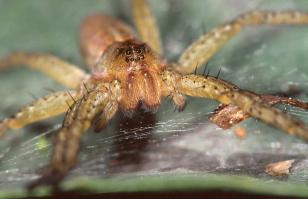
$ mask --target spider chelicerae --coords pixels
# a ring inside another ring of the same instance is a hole
[[[45,183],[50,184],[56,184],[62,180],[71,168],[75,165],[80,144],[80,136],[93,124],[95,131],[101,131],[112,118],[119,109],[129,116],[139,109],[155,111],[165,97],[171,98],[177,109],[182,110],[185,104],[185,95],[216,100],[221,103],[210,117],[211,121],[223,128],[228,128],[251,116],[257,118],[290,134],[298,136],[304,139],[308,139],[308,127],[300,121],[271,106],[280,103],[296,106],[308,110],[308,104],[295,99],[259,94],[241,89],[235,85],[225,81],[216,76],[210,76],[206,72],[200,75],[192,74],[198,67],[207,62],[225,43],[246,26],[268,24],[272,25],[287,24],[308,24],[308,13],[296,11],[254,11],[243,14],[232,21],[213,29],[191,44],[182,54],[176,63],[169,63],[162,57],[163,53],[158,29],[147,2],[143,0],[132,0],[131,3],[134,22],[140,39],[136,37],[132,29],[120,21],[109,16],[98,14],[87,17],[82,23],[80,33],[80,44],[82,53],[86,63],[91,70],[91,74],[87,74],[75,66],[49,54],[16,52],[5,57],[0,60],[0,69],[4,69],[11,65],[23,65],[42,72],[71,89],[69,92],[57,92],[37,100],[22,109],[12,117],[3,120],[0,124],[0,132],[4,133],[6,129],[17,129],[34,122],[66,112],[62,127],[55,136],[53,152],[48,168],[39,179],[31,184],[31,188]]]

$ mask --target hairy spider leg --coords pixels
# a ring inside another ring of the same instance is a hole
[[[178,61],[179,65],[174,66],[177,71],[184,74],[192,73],[196,67],[201,66],[205,63],[229,40],[236,34],[240,32],[245,26],[254,25],[260,25],[264,24],[275,25],[280,25],[284,24],[289,25],[295,25],[308,24],[308,12],[292,11],[252,11],[242,15],[230,22],[215,28],[209,32],[203,35],[198,39],[194,42],[183,52]]]
[[[258,100],[256,100],[246,91],[231,91],[222,95],[218,100],[223,103],[227,104],[231,103],[241,108],[245,112],[246,112],[252,116],[259,119],[288,133],[288,134],[297,136],[307,141],[308,139],[308,127],[302,122],[288,115],[282,111],[278,109],[272,107],[268,104]]]
[[[242,110],[237,106],[232,104],[220,104],[214,111],[214,112],[209,118],[210,121],[214,123],[220,127],[224,129],[226,129],[230,128],[235,125],[247,118],[251,116],[250,115]],[[299,100],[288,97],[283,97],[271,95],[261,95],[255,94],[257,98],[258,97],[265,103],[270,104],[268,105],[283,104],[289,105],[307,110],[308,110],[308,103],[306,102],[299,101]]]
[[[71,89],[77,89],[82,81],[87,77],[86,73],[76,66],[60,59],[54,56],[47,54],[35,53],[15,52],[5,57],[0,59],[0,70],[5,69],[12,65],[24,65],[28,67],[39,71],[52,78],[58,82]]]
[[[64,120],[62,127],[56,135],[54,141],[54,146],[52,154],[50,163],[45,171],[40,178],[30,184],[28,188],[32,189],[43,184],[51,184],[56,185],[65,177],[67,173],[76,163],[79,150],[80,146],[80,141],[81,137],[85,132],[92,124],[95,117],[101,113],[105,108],[107,104],[116,101],[117,97],[118,91],[116,91],[119,87],[116,82],[111,85],[106,83],[102,83],[92,90],[87,92],[74,103],[72,107],[67,113]]]
[[[159,30],[157,26],[156,21],[146,0],[131,0],[131,3],[133,18],[134,23],[140,36],[142,41],[146,42],[156,53],[160,54],[164,53],[163,52]]]
[[[254,93],[247,91],[242,90],[232,84],[222,80],[210,76],[206,77],[195,75],[181,75],[170,71],[166,71],[161,75],[164,81],[170,88],[174,87],[181,93],[185,95],[196,97],[207,98],[216,100],[224,104],[232,104],[238,107],[243,111],[254,117],[259,119],[288,133],[288,134],[295,135],[304,139],[308,141],[308,127],[304,123],[289,116],[280,110],[272,107],[268,103],[264,103],[260,97]],[[176,84],[172,84],[172,82],[176,82]]]
[[[67,111],[74,102],[75,99],[78,99],[78,95],[76,91],[71,91],[69,92],[56,92],[41,98],[33,102],[29,105],[21,109],[21,110],[11,117],[0,121],[0,136],[4,133],[6,129],[10,128],[11,129],[16,129],[21,128],[28,124],[41,120],[58,115]]]
[[[108,123],[114,116],[117,112],[119,107],[117,102],[115,101],[111,101],[107,103],[106,104],[106,105],[101,113],[97,116],[96,120],[94,120],[94,131],[96,132],[100,132],[106,127]]]

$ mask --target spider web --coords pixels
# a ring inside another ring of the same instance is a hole
[[[267,179],[264,169],[265,165],[273,162],[292,159],[296,160],[287,181],[308,181],[307,160],[306,154],[308,145],[298,139],[287,135],[254,119],[249,119],[239,124],[249,133],[245,139],[240,139],[234,135],[234,129],[223,130],[208,122],[207,118],[218,103],[212,101],[188,98],[188,104],[185,111],[179,113],[174,111],[172,106],[168,101],[164,102],[156,114],[146,113],[137,113],[133,119],[125,118],[119,113],[104,132],[96,134],[90,130],[82,141],[82,149],[79,156],[79,162],[75,169],[70,173],[69,178],[80,176],[86,176],[96,178],[119,176],[142,176],[172,174],[183,174],[216,173],[250,175],[254,177]],[[220,67],[222,71],[221,78],[232,82],[244,88],[263,93],[287,93],[303,100],[307,100],[308,76],[306,53],[308,48],[308,40],[307,27],[264,27],[260,28],[249,28],[232,40],[210,61],[211,74],[216,75]],[[281,1],[278,5],[271,1],[253,1],[254,3],[238,0],[227,3],[221,0],[216,3],[212,1],[197,1],[189,4],[185,1],[171,8],[169,3],[155,4],[154,8],[158,13],[158,18],[162,32],[166,50],[170,59],[174,59],[188,43],[202,33],[200,27],[205,22],[210,28],[229,20],[240,13],[255,8],[273,9],[294,8],[300,8],[308,10],[308,5],[289,1]],[[0,157],[0,188],[22,186],[26,183],[38,177],[38,172],[49,160],[51,149],[51,135],[60,128],[61,116],[49,122],[34,124],[17,134],[9,133],[0,143],[1,150]],[[4,97],[0,104],[3,117],[14,112],[32,99],[22,96],[17,92],[12,94],[10,90],[26,90],[31,87],[31,93],[42,93],[42,85],[53,88],[57,86],[34,73],[21,69],[17,69],[0,75],[2,85],[0,92]],[[279,106],[290,114],[308,123],[308,114],[304,110],[287,106]],[[208,8],[208,12],[194,13],[201,4]],[[193,30],[191,34],[180,31],[185,27],[189,27]],[[59,44],[58,48],[71,42],[72,39],[64,39],[64,44]],[[76,13],[71,9],[71,15],[66,15],[68,22]],[[225,9],[220,18],[216,14],[218,9]],[[35,43],[33,49],[40,49],[42,44]],[[28,37],[39,34],[30,30]],[[183,8],[187,8],[187,13],[178,14]],[[38,5],[54,5],[52,1]],[[84,8],[83,14],[87,8],[89,14],[92,7]],[[79,6],[84,5],[81,1],[75,5]],[[163,14],[167,9],[171,9],[168,14]],[[73,45],[67,51],[77,48]],[[175,24],[175,19],[183,21]],[[97,5],[103,2],[95,1]],[[6,36],[0,35],[0,40]],[[60,38],[54,37],[55,42]],[[20,12],[20,16],[26,13]],[[6,52],[2,48],[0,52]],[[14,45],[8,48],[13,49]]]

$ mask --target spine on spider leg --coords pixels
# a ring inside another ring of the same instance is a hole
[[[0,122],[0,135],[4,133],[8,129],[18,129],[23,127],[31,123],[52,117],[60,114],[71,108],[71,107],[74,102],[74,97],[79,98],[80,92],[71,91],[69,95],[68,92],[57,92],[38,99],[34,101],[30,104],[24,107],[19,111],[12,116],[1,121]]]
[[[209,117],[210,121],[214,123],[224,129],[227,129],[249,117],[251,116],[247,113],[241,110],[239,107],[232,104],[220,104],[215,110],[213,114]],[[276,104],[285,104],[304,109],[308,110],[308,104],[307,102],[303,102],[299,100],[287,97],[283,97],[271,95],[260,95],[252,93],[249,94],[253,94],[255,98],[272,106]]]
[[[55,146],[53,150],[51,162],[50,169],[54,172],[65,175],[68,170],[72,168],[76,161],[78,150],[80,146],[80,138],[91,125],[95,116],[103,110],[110,99],[111,101],[111,96],[108,90],[104,91],[100,88],[94,88],[96,89],[87,93],[77,101],[76,101],[72,107],[67,113],[61,129],[57,134],[55,138]],[[51,177],[53,176],[43,176],[41,179]]]
[[[205,98],[216,99],[223,93],[227,92],[231,90],[238,90],[239,88],[235,85],[233,84],[211,76],[207,76],[205,77],[197,75],[186,75],[182,76],[172,73],[174,74],[168,75],[176,79],[174,85],[177,89],[178,88],[181,93],[192,96]]]
[[[238,91],[231,91],[226,93],[222,95],[217,99],[224,104],[233,104],[239,107],[244,111],[255,117],[288,133],[289,134],[297,136],[302,138],[308,141],[308,126],[302,122],[286,114],[282,111],[278,109],[274,108],[267,104],[262,102],[262,100],[254,98],[249,92],[240,90]]]
[[[186,75],[182,76],[175,73],[169,72],[165,72],[163,79],[167,82],[176,82],[172,84],[170,83],[167,84],[171,85],[177,89],[183,94],[191,96],[198,97],[213,99],[218,101],[224,104],[231,104],[235,105],[245,112],[269,124],[281,129],[289,134],[298,136],[308,141],[308,127],[300,121],[297,120],[287,115],[283,112],[279,110],[272,107],[268,104],[263,102],[262,97],[254,93],[246,91],[241,90],[233,84],[209,76],[205,78],[201,76],[193,75]]]

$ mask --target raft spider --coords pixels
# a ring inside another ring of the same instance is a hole
[[[122,22],[109,16],[98,14],[87,17],[82,23],[80,33],[80,47],[86,63],[91,70],[91,74],[87,74],[77,67],[51,55],[38,53],[15,52],[0,60],[0,69],[4,69],[11,65],[24,65],[42,72],[71,89],[69,92],[57,92],[37,100],[22,109],[12,117],[2,120],[0,124],[0,132],[4,133],[6,129],[17,129],[34,122],[66,112],[62,127],[55,136],[53,153],[48,168],[39,179],[32,183],[30,187],[45,184],[58,184],[76,163],[77,156],[80,145],[80,136],[93,124],[96,131],[101,131],[112,118],[118,110],[129,114],[139,109],[154,110],[159,106],[163,98],[170,97],[179,110],[183,109],[185,104],[185,95],[196,97],[207,98],[219,101],[221,104],[209,119],[222,128],[228,128],[251,116],[257,118],[290,134],[298,136],[304,139],[308,139],[308,127],[300,121],[289,116],[278,109],[272,107],[273,104],[282,103],[308,109],[308,104],[295,99],[259,94],[241,89],[235,85],[218,78],[207,75],[190,74],[199,66],[208,61],[225,43],[246,26],[268,24],[274,25],[285,24],[308,24],[308,13],[296,11],[254,11],[243,14],[230,22],[215,28],[202,36],[187,48],[176,63],[169,63],[161,57],[163,53],[159,34],[155,20],[146,1],[142,0],[131,0],[133,19],[141,40],[137,40],[132,30]]]

